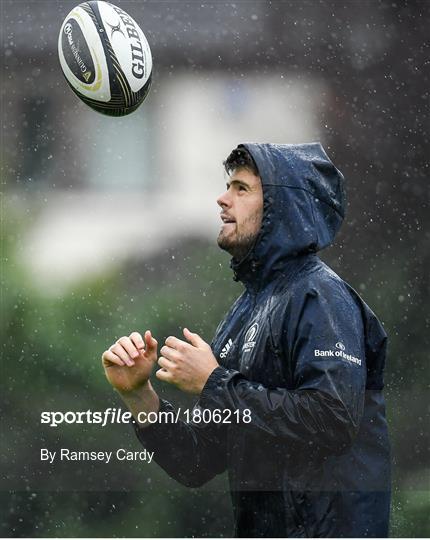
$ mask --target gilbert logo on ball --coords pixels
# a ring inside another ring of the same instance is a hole
[[[67,82],[79,98],[95,110],[111,116],[124,116],[134,111],[143,101],[147,95],[151,84],[152,68],[152,58],[150,48],[145,36],[138,24],[123,10],[107,2],[91,0],[78,5],[68,14],[61,27],[58,43],[59,60]]]

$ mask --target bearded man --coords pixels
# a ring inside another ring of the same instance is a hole
[[[184,339],[168,336],[158,358],[157,343],[149,330],[143,337],[136,331],[120,339],[104,353],[102,359],[107,377],[134,415],[137,437],[149,451],[155,451],[154,460],[173,478],[187,486],[197,487],[228,470],[237,537],[387,537],[390,500],[390,458],[384,399],[382,394],[386,336],[381,324],[357,293],[315,255],[332,242],[344,218],[344,180],[319,143],[296,145],[252,144],[239,145],[224,162],[229,178],[226,191],[218,199],[223,223],[218,238],[218,246],[232,254],[231,266],[236,280],[243,282],[244,290],[219,326],[210,345],[198,335],[184,328]],[[151,369],[158,360],[157,378],[199,396],[194,411],[213,413],[211,422],[144,422],[145,414],[175,411],[172,405],[158,396],[150,382]],[[217,422],[213,411],[231,411],[232,423]]]

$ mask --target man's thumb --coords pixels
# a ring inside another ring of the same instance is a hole
[[[190,332],[187,328],[184,328],[183,333],[186,338],[192,345],[196,347],[200,347],[204,345],[206,345],[206,343],[198,334]]]
[[[146,349],[147,351],[151,351],[157,348],[158,342],[152,336],[151,332],[148,329],[145,333],[145,337]]]

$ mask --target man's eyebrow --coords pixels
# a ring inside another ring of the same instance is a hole
[[[250,185],[246,182],[239,179],[234,179],[230,181],[227,181],[226,183],[227,187],[230,187],[230,185],[235,185],[235,184],[244,186],[248,188],[250,188]]]

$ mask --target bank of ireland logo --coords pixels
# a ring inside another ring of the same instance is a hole
[[[242,350],[243,352],[247,352],[254,348],[256,342],[255,340],[259,327],[258,323],[254,323],[247,331],[245,335],[244,346],[243,344]]]
[[[359,358],[345,352],[346,346],[340,341],[335,343],[335,348],[333,349],[325,350],[315,349],[314,352],[315,357],[328,357],[332,358],[337,357],[354,364],[360,366],[362,365],[362,360]]]

